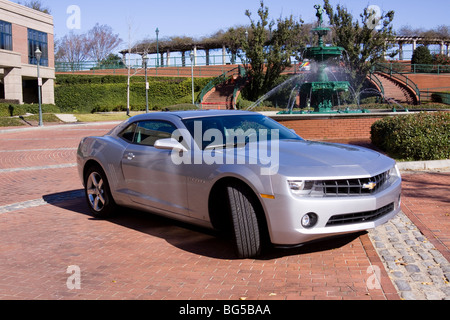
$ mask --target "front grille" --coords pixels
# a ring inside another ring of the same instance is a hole
[[[369,222],[374,221],[388,214],[394,210],[394,203],[390,204],[377,210],[364,212],[348,214],[336,215],[331,217],[326,226],[326,227],[342,225],[353,224],[358,223]]]
[[[314,188],[315,192],[316,191],[322,192],[326,197],[341,196],[366,195],[372,194],[379,190],[386,182],[389,178],[389,172],[386,172],[379,175],[370,178],[350,179],[336,180],[316,181]]]

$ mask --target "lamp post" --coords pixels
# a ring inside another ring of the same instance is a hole
[[[42,53],[38,47],[35,52],[35,56],[37,61],[37,69],[38,87],[38,91],[39,111],[39,127],[43,127],[42,111],[41,94],[42,80],[40,77],[40,62],[42,55]]]
[[[156,32],[156,36],[157,48],[157,66],[155,67],[159,67],[159,30],[157,27],[155,31]]]
[[[249,33],[247,29],[245,32],[245,33],[247,48],[247,52],[245,54],[245,66],[247,69],[248,61],[247,54],[249,50]]]
[[[143,66],[145,70],[145,77],[146,95],[146,113],[150,112],[149,111],[149,99],[148,95],[149,87],[147,71],[148,64],[149,58],[147,54],[148,53],[145,53],[142,58],[143,64]]]
[[[195,56],[193,52],[191,51],[190,55],[191,63],[191,70],[192,86],[192,102],[193,106],[195,104],[194,97],[194,67],[193,69],[194,63],[194,58]]]

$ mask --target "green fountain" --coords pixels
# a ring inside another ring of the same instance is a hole
[[[343,111],[333,111],[333,97],[337,97],[343,92],[348,92],[350,87],[349,81],[330,81],[327,70],[330,61],[333,59],[341,58],[345,48],[333,46],[325,46],[323,40],[332,29],[323,26],[323,8],[319,5],[313,6],[317,11],[318,23],[318,27],[312,30],[318,37],[318,46],[313,47],[309,47],[305,50],[304,59],[309,59],[313,65],[317,65],[317,72],[309,77],[312,81],[306,82],[300,85],[299,94],[302,99],[307,101],[302,104],[315,109],[310,113],[339,113]],[[281,113],[294,113],[292,109]],[[343,112],[350,112],[348,109]],[[305,113],[303,110],[299,113]]]
[[[345,92],[349,91],[350,84],[346,81],[330,81],[326,71],[327,63],[329,60],[341,57],[344,51],[343,47],[328,47],[324,45],[323,38],[332,30],[323,26],[323,8],[319,5],[313,6],[317,11],[317,15],[319,23],[317,28],[313,29],[313,32],[318,35],[318,47],[308,47],[303,57],[312,61],[315,61],[318,65],[317,79],[313,82],[304,83],[301,87],[300,94],[310,95],[310,104],[314,109],[314,113],[336,113],[332,109],[333,105],[332,101],[332,97],[337,95],[341,92]]]

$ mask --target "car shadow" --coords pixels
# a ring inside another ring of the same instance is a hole
[[[172,245],[185,251],[204,256],[217,259],[232,260],[237,259],[231,239],[226,235],[217,231],[204,228],[160,216],[152,213],[126,208],[120,207],[114,215],[106,221],[155,237],[163,239]],[[263,252],[256,260],[270,260],[293,255],[300,255],[337,249],[345,246],[355,240],[364,233],[356,233],[306,244],[295,248],[278,248],[271,246],[266,246]],[[91,214],[85,199],[83,190],[74,190],[70,191],[46,195],[42,197],[48,204],[71,211],[75,213],[86,215],[89,220],[98,220]]]

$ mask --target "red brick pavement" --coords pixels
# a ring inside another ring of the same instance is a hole
[[[418,173],[403,174],[403,190],[402,194],[403,198],[403,211],[413,222],[436,248],[450,261],[450,172],[434,172],[422,173]]]
[[[270,250],[258,259],[239,260],[235,258],[228,242],[206,231],[144,213],[127,210],[108,221],[96,220],[89,215],[84,199],[76,198],[71,200],[17,210],[0,214],[0,299],[180,299],[224,299],[237,300],[244,298],[251,300],[354,299],[398,299],[398,296],[366,234],[354,235],[289,250]],[[75,163],[75,149],[82,136],[106,133],[112,125],[96,125],[59,128],[0,134],[0,152],[0,163],[0,207],[28,200],[33,200],[48,196],[58,197],[66,192],[81,189],[75,167],[25,171],[21,168]],[[69,265],[79,266],[81,273],[81,289],[69,290],[66,283],[70,274],[66,273]],[[372,273],[368,272],[373,264],[381,268],[381,289],[369,289],[367,285]],[[50,149],[47,151],[25,151],[30,149]],[[407,193],[403,203],[408,204],[409,198]],[[73,150],[58,151],[62,148],[68,148]],[[12,168],[18,171],[1,171]]]

